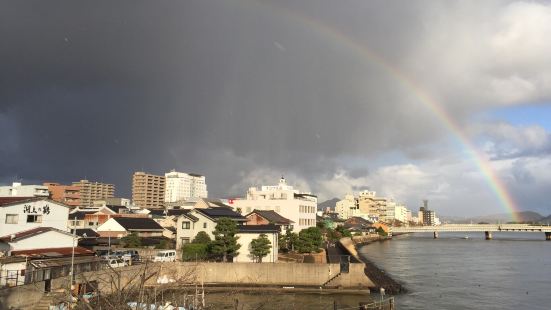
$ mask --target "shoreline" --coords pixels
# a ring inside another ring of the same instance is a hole
[[[331,295],[339,295],[344,294],[365,296],[370,294],[369,289],[343,288],[325,288],[309,286],[288,286],[266,285],[259,285],[255,286],[247,285],[239,285],[237,282],[235,285],[219,284],[204,284],[200,289],[205,291],[205,293],[211,293],[234,292],[250,294],[255,293],[262,293],[273,292],[285,294],[301,293],[308,294]],[[165,290],[177,290],[181,288],[192,289],[197,286],[192,285],[187,286],[173,287]],[[148,288],[161,287],[160,285],[148,285]]]
[[[357,259],[364,263],[365,267],[364,271],[366,275],[377,287],[377,289],[384,288],[386,293],[395,295],[400,294],[407,293],[406,288],[402,284],[395,280],[382,269],[363,255],[360,255],[359,248],[372,243],[379,242],[383,242],[387,241],[392,240],[392,237],[378,237],[380,238],[356,242],[352,239],[351,239],[354,245],[354,247],[357,253]],[[350,252],[343,246],[341,247],[348,252]]]

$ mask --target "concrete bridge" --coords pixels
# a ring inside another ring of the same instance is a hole
[[[487,240],[492,239],[492,232],[544,232],[546,240],[551,240],[551,226],[520,224],[446,224],[438,226],[420,226],[398,227],[392,227],[392,233],[403,233],[426,232],[433,232],[434,238],[438,238],[438,232],[484,232]]]

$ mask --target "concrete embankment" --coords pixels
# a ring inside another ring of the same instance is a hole
[[[135,285],[143,279],[147,279],[144,284],[148,286],[157,286],[161,283],[165,283],[173,288],[191,286],[198,284],[215,287],[233,287],[237,289],[252,288],[273,288],[294,287],[302,289],[312,289],[323,290],[328,289],[361,290],[365,291],[376,286],[363,272],[364,264],[350,264],[348,273],[341,273],[340,264],[263,263],[212,263],[169,262],[159,263],[141,264],[133,266],[76,274],[76,284],[95,283],[101,292],[108,293],[117,287],[124,287],[128,284]],[[43,297],[46,282],[37,283],[0,290],[0,309],[7,309],[9,305],[15,309],[29,309]],[[53,292],[63,293],[68,286],[68,277],[63,277],[50,280],[50,287]]]
[[[365,257],[359,255],[357,251],[357,246],[361,246],[372,242],[381,241],[378,239],[359,239],[355,242],[350,238],[343,238],[338,241],[341,249],[345,252],[343,254],[347,253],[356,259],[364,263],[365,265],[364,272],[367,278],[368,278],[375,284],[374,288],[378,290],[383,287],[388,294],[396,294],[406,292],[402,285],[393,279]]]

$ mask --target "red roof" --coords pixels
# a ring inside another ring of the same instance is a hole
[[[11,255],[40,256],[55,257],[71,256],[73,247],[65,247],[63,248],[53,248],[35,249],[25,250],[11,251]],[[94,252],[85,248],[81,247],[75,247],[75,255],[83,256],[84,255],[94,255]]]
[[[70,235],[68,232],[62,231],[58,229],[50,227],[36,227],[38,228],[34,228],[18,232],[14,234],[7,235],[0,237],[0,241],[6,242],[15,241],[36,235],[46,232],[51,231],[56,231],[62,233],[64,233]]]
[[[0,205],[10,204],[16,202],[28,200],[29,200],[37,197],[0,197]]]

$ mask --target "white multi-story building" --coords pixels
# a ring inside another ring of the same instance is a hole
[[[294,232],[298,232],[303,229],[316,226],[317,196],[310,193],[303,193],[286,184],[286,180],[282,177],[277,186],[263,186],[259,189],[255,187],[249,188],[246,199],[236,199],[229,202],[232,207],[242,214],[248,214],[254,210],[272,210],[278,213],[282,216],[295,222],[294,227]]]
[[[191,198],[204,198],[208,197],[208,194],[205,176],[199,175],[172,171],[165,174],[165,202],[169,203],[187,200]]]
[[[403,223],[408,223],[408,209],[403,205],[399,204],[395,206],[394,210],[394,219]],[[409,212],[409,216],[411,216],[411,212]]]
[[[50,194],[48,190],[48,186],[40,185],[22,185],[22,183],[15,182],[10,186],[0,186],[0,197],[49,197]]]

